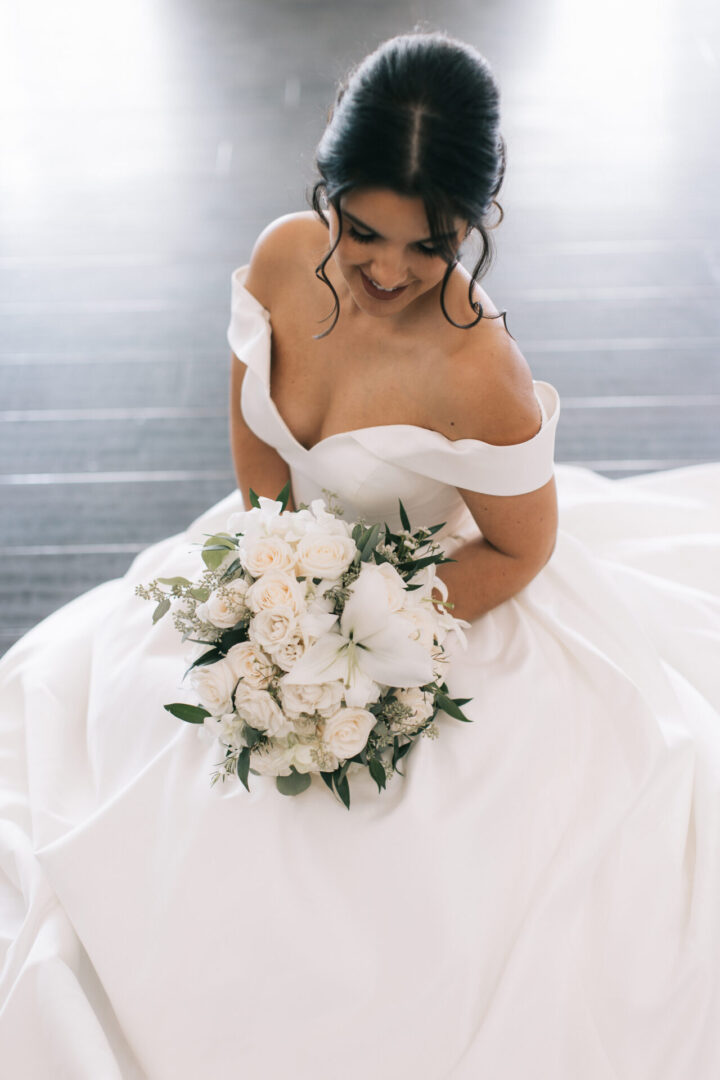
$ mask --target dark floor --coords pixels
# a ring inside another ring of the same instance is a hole
[[[186,525],[235,486],[227,432],[229,276],[247,257],[256,234],[273,217],[303,207],[314,151],[338,75],[381,40],[422,20],[474,42],[487,56],[500,79],[509,156],[496,267],[484,282],[535,373],[557,387],[564,405],[557,438],[557,461],[581,462],[611,477],[720,458],[720,10],[715,3],[638,0],[591,5],[577,0],[438,0],[434,2],[311,0],[189,0],[163,5],[131,0],[108,13],[105,5],[58,5],[41,0],[5,15],[0,62],[0,653],[43,616],[96,583],[123,573],[138,550]]]

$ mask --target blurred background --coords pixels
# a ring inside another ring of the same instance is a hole
[[[87,0],[1,0],[0,28],[0,653],[45,615],[97,583],[124,573],[138,550],[178,531],[235,487],[228,431],[230,273],[246,261],[258,232],[277,215],[305,208],[315,150],[339,76],[381,40],[420,23],[465,38],[487,56],[500,82],[509,163],[500,199],[506,218],[495,233],[498,260],[484,284],[530,363],[535,378],[553,382],[562,397],[556,456],[615,478],[720,458],[720,7],[715,0],[606,0],[602,5],[575,0],[131,0],[110,6]]]

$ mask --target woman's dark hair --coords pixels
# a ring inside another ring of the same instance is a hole
[[[327,336],[339,318],[339,297],[324,270],[342,235],[341,196],[352,189],[364,187],[389,188],[397,194],[422,198],[434,244],[448,263],[439,297],[444,316],[454,325],[464,329],[476,325],[483,316],[482,306],[472,298],[477,277],[488,270],[495,254],[489,231],[503,220],[502,206],[494,199],[501,186],[506,164],[506,145],[499,131],[499,89],[488,62],[475,48],[440,32],[418,31],[386,40],[349,73],[339,88],[327,127],[316,150],[315,164],[320,176],[311,191],[311,205],[326,226],[330,225],[322,210],[325,199],[337,211],[339,226],[338,238],[316,269],[316,276],[330,288],[335,301],[333,324],[316,338]],[[458,256],[451,238],[443,239],[443,233],[455,233],[454,217],[460,217],[479,233],[484,248],[469,281],[468,302],[477,316],[471,323],[459,324],[450,318],[445,306],[445,290]],[[501,214],[494,226],[488,226],[486,216],[493,203]]]

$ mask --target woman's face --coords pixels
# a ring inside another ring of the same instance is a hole
[[[448,264],[437,251],[436,240],[431,237],[422,198],[405,196],[384,188],[361,188],[341,196],[342,235],[333,257],[348,286],[351,296],[357,307],[370,316],[391,317],[400,314],[422,296],[439,289]],[[467,223],[456,217],[456,231],[450,238],[456,250],[464,238]],[[338,234],[338,217],[334,208],[329,206],[330,240],[334,244]]]

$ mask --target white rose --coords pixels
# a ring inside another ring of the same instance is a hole
[[[229,628],[235,625],[243,613],[246,606],[245,597],[248,590],[248,582],[243,578],[237,578],[221,586],[210,594],[207,601],[198,605],[197,612],[201,619],[221,628]]]
[[[344,687],[342,680],[336,680],[328,683],[304,685],[300,684],[284,683],[281,679],[280,688],[284,712],[292,718],[304,713],[311,715],[317,712],[324,717],[329,717],[335,714],[342,702]]]
[[[229,649],[226,659],[230,663],[237,678],[243,679],[245,683],[256,689],[264,689],[268,684],[273,674],[273,667],[265,654],[250,641],[237,643]]]
[[[335,535],[324,531],[309,532],[298,542],[296,573],[313,578],[320,578],[336,581],[347,569],[353,560],[357,550],[355,543],[349,535],[343,534]]]
[[[305,607],[304,600],[305,590],[302,584],[297,581],[293,575],[281,571],[271,570],[264,574],[247,589],[246,602],[254,613],[266,608],[290,607],[295,615],[302,613]]]
[[[232,711],[232,697],[237,681],[237,677],[232,666],[225,658],[210,664],[200,666],[193,668],[190,674],[190,683],[200,699],[202,706],[215,716]]]
[[[290,671],[306,650],[306,642],[301,628],[296,626],[294,630],[282,644],[269,650],[273,663],[285,671]]]
[[[293,569],[296,561],[296,556],[290,544],[283,538],[275,536],[257,538],[247,543],[241,541],[239,550],[241,562],[244,568],[256,579],[271,570],[289,571]]]
[[[250,726],[271,736],[280,736],[292,732],[292,726],[269,693],[264,690],[255,689],[240,681],[234,696],[234,701],[237,712]]]
[[[403,726],[419,726],[434,713],[434,697],[432,693],[426,692],[417,687],[395,690],[394,696],[397,701],[413,710],[412,714],[399,722]]]
[[[252,641],[261,649],[270,651],[287,643],[297,628],[297,619],[291,607],[286,605],[261,609],[251,620],[248,631]]]
[[[251,750],[249,762],[249,768],[258,774],[274,776],[290,776],[294,748],[285,746],[280,743],[272,743],[256,747]]]
[[[325,746],[341,760],[353,757],[365,747],[369,735],[376,723],[376,717],[368,710],[358,707],[347,707],[341,709],[325,721],[322,739]]]

